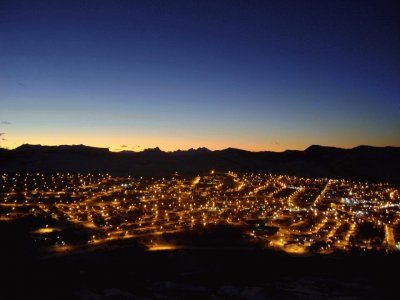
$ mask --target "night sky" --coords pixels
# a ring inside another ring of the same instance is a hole
[[[83,144],[110,148],[114,150],[139,150],[158,146],[164,150],[170,150],[206,147],[213,149],[232,147],[258,151],[267,150],[303,149],[312,144],[317,144],[349,148],[359,145],[400,146],[400,14],[395,5],[381,1],[90,1],[33,1],[1,0],[0,6],[0,146],[14,148],[24,143],[52,145],[65,144]]]

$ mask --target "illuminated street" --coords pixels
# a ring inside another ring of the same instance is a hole
[[[212,171],[207,174],[187,178],[176,174],[169,178],[148,178],[116,177],[106,174],[1,174],[1,187],[0,221],[5,222],[33,216],[38,221],[30,233],[39,247],[49,253],[64,253],[89,250],[93,247],[106,246],[112,241],[136,239],[149,250],[173,250],[192,246],[183,242],[176,244],[164,240],[165,235],[198,230],[218,225],[245,227],[245,238],[269,248],[293,254],[303,254],[315,252],[328,254],[337,251],[361,250],[366,251],[374,250],[390,252],[395,251],[400,236],[399,225],[400,202],[398,186],[380,183],[353,182],[344,180],[318,179],[262,174],[252,174],[220,173]]]

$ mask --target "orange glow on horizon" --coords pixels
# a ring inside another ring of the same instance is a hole
[[[187,136],[155,134],[149,135],[136,135],[130,136],[125,133],[112,133],[90,132],[77,133],[71,132],[58,134],[52,133],[41,134],[31,133],[26,138],[26,133],[14,132],[7,135],[8,139],[0,144],[0,147],[4,147],[10,149],[14,149],[23,144],[44,145],[52,146],[63,145],[79,145],[81,144],[94,147],[109,148],[111,152],[128,151],[140,152],[146,149],[158,147],[164,151],[187,150],[191,148],[198,149],[196,148],[205,147],[211,150],[220,150],[228,148],[236,148],[251,151],[272,151],[279,152],[287,150],[303,150],[313,144],[346,148],[352,148],[360,145],[387,146],[391,144],[384,140],[373,143],[362,140],[344,140],[315,137],[299,134],[279,139],[275,137],[271,138],[260,136],[241,136],[243,135],[225,137],[215,136],[204,137],[202,136]],[[390,145],[393,146],[400,146],[400,145]],[[278,140],[281,142],[274,142]]]
[[[1,144],[0,146],[11,149],[15,149],[21,145],[26,144],[55,146],[60,145],[77,145],[81,144],[94,147],[109,148],[110,151],[117,152],[126,150],[139,152],[146,149],[159,147],[163,151],[187,150],[191,148],[198,149],[196,148],[205,147],[211,150],[220,150],[228,148],[237,148],[252,151],[283,151],[287,148],[276,144],[271,144],[260,142],[230,138],[222,141],[211,137],[209,140],[192,137],[156,136],[143,136],[135,138],[117,134],[104,136],[99,134],[85,135],[66,134],[58,135],[53,134],[49,135],[32,135],[28,138],[20,135],[13,134],[12,138]],[[301,149],[302,146],[295,147],[290,149]]]

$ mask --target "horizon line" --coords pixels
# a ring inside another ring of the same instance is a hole
[[[150,150],[158,150],[165,153],[172,153],[180,151],[184,152],[186,151],[204,149],[212,152],[217,151],[223,151],[229,149],[233,149],[250,152],[273,152],[280,153],[288,151],[304,151],[308,149],[313,146],[316,146],[326,148],[332,148],[348,150],[357,148],[362,147],[387,148],[399,148],[400,146],[387,145],[385,146],[378,146],[362,144],[352,147],[342,147],[326,145],[316,144],[311,144],[303,149],[287,149],[279,151],[269,150],[250,150],[239,148],[233,147],[229,147],[218,149],[212,149],[203,146],[199,147],[191,147],[186,149],[164,150],[158,146],[154,147],[144,148],[141,147],[140,150],[135,150],[131,147],[126,149],[120,149],[121,147],[113,149],[111,146],[107,147],[96,146],[83,144],[60,144],[56,145],[40,144],[36,144],[24,143],[20,145],[13,148],[3,147],[0,144],[0,149],[11,150],[9,151],[15,150],[23,146],[53,147],[57,147],[68,146],[68,147],[81,146],[102,149],[106,149],[110,152],[115,153],[128,152],[139,153],[144,152]]]

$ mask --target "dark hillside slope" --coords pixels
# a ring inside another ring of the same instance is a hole
[[[140,152],[111,152],[106,148],[87,147],[83,145],[63,146],[23,145],[13,150],[0,149],[0,172],[106,172],[117,175],[152,176],[158,176],[169,175],[176,171],[188,175],[200,173],[215,169],[221,171],[254,172],[261,172],[316,177],[343,178],[358,180],[367,180],[389,182],[400,182],[400,147],[381,147],[361,146],[350,149],[345,149],[313,145],[303,151],[265,152],[253,152],[232,148],[228,148],[223,150],[211,151],[205,148],[193,149],[186,151],[164,152],[157,148],[147,150]]]

